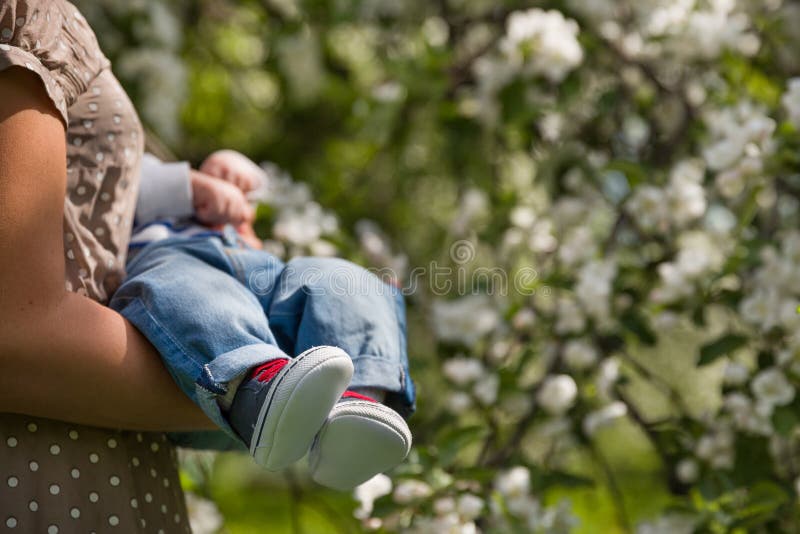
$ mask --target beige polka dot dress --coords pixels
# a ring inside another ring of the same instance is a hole
[[[110,69],[87,22],[72,4],[59,0],[0,0],[0,70],[12,67],[26,68],[38,76],[66,126],[67,154],[67,192],[64,208],[64,252],[66,259],[66,288],[104,303],[122,280],[137,192],[139,167],[143,149],[143,134],[135,110]],[[178,481],[175,451],[163,435],[99,429],[16,415],[0,414],[0,531],[41,533],[102,532],[188,532],[185,503]]]
[[[185,505],[177,476],[175,451],[161,434],[111,431],[45,420],[5,415],[0,423],[0,464],[2,468],[0,479],[0,533],[5,529],[26,533],[119,532],[173,533],[189,531]]]

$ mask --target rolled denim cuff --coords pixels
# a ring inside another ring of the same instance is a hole
[[[219,433],[200,433],[195,435],[202,443],[198,443],[198,439],[188,440],[190,445],[197,448],[212,448],[220,450],[240,449],[248,447],[230,426],[217,401],[217,396],[227,394],[227,383],[255,367],[275,358],[289,358],[286,354],[275,346],[263,344],[254,344],[238,348],[219,356],[203,366],[203,370],[195,385],[195,392],[197,403],[207,416],[235,443],[225,447],[225,441],[214,435]],[[182,441],[176,438],[176,442]]]
[[[396,361],[378,357],[373,355],[361,355],[353,358],[355,371],[350,384],[350,388],[377,388],[387,392],[385,403],[406,418],[410,416],[415,410],[415,388],[403,365]]]
[[[398,392],[403,389],[405,374],[403,367],[396,361],[382,358],[372,355],[361,355],[352,358],[355,370],[351,382],[350,387],[371,387],[393,392]]]

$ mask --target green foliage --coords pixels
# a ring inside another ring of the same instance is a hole
[[[791,2],[723,2],[545,1],[532,8],[527,2],[350,0],[139,0],[78,2],[151,133],[179,158],[199,164],[208,153],[223,147],[241,151],[256,161],[273,161],[295,179],[276,198],[302,198],[288,208],[263,197],[254,228],[279,254],[305,254],[324,249],[374,267],[397,269],[401,283],[423,270],[407,300],[412,373],[420,389],[419,410],[411,421],[416,446],[406,463],[391,472],[395,493],[376,498],[373,510],[354,520],[354,499],[313,486],[301,468],[284,477],[254,471],[247,458],[225,455],[184,461],[183,487],[217,503],[229,532],[355,532],[368,527],[392,531],[579,532],[712,533],[788,532],[800,530],[797,501],[800,387],[799,285],[800,97],[787,81],[800,70],[800,13]],[[275,235],[280,222],[312,205],[319,220],[334,212],[337,223],[310,244]],[[505,272],[512,291],[497,295],[485,281],[476,285],[479,295],[460,293],[458,283],[481,268]],[[471,257],[465,263],[452,254],[453,243],[469,243]],[[444,270],[441,291],[427,268]]]

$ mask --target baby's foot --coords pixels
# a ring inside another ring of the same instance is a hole
[[[282,358],[270,361],[255,369],[238,388],[229,413],[230,424],[250,448],[250,453],[258,464],[270,470],[280,470],[292,464],[303,456],[334,405],[349,383],[353,372],[352,360],[344,351],[336,347],[322,346],[310,349],[292,359]]]
[[[309,464],[312,478],[321,485],[340,490],[349,490],[378,474],[395,467],[405,459],[411,447],[411,433],[405,421],[398,413],[368,397],[347,391],[333,408],[323,426],[314,440],[309,453]]]

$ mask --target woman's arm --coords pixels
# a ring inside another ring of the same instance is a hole
[[[151,345],[121,315],[87,298],[66,291],[62,230],[66,180],[66,152],[64,127],[38,79],[24,69],[12,68],[0,72],[0,411],[21,413],[98,426],[151,430],[213,429],[213,423],[177,388]]]

